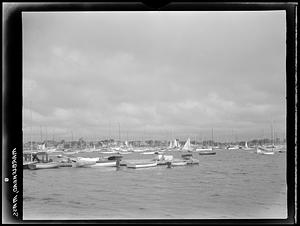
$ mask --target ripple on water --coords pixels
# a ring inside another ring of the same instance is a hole
[[[246,218],[257,218],[261,216],[272,218],[275,214],[279,216],[285,216],[285,205],[286,185],[285,180],[286,172],[282,161],[281,156],[273,156],[273,158],[266,158],[248,153],[224,152],[220,152],[213,158],[199,158],[201,162],[199,166],[171,168],[159,167],[151,169],[141,170],[122,168],[118,171],[114,170],[103,170],[63,168],[51,171],[24,171],[24,217],[42,217],[54,219],[63,218],[71,219],[118,218],[139,218],[143,217],[176,218]]]

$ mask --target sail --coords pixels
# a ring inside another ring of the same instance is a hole
[[[245,143],[245,148],[248,148],[247,141]]]
[[[125,142],[125,146],[128,147],[129,147],[127,139]]]
[[[188,138],[183,148],[181,149],[186,150],[190,150],[191,149],[190,138]]]
[[[173,148],[173,143],[174,142],[170,141],[169,148]]]
[[[178,147],[177,140],[175,138],[174,143],[174,147]]]

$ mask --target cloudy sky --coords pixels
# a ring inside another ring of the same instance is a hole
[[[23,119],[24,139],[28,140],[31,132],[33,139],[40,140],[41,136],[51,138],[66,139],[83,137],[87,139],[119,138],[119,124],[121,139],[168,139],[176,137],[182,139],[189,137],[199,140],[210,138],[213,127],[215,139],[227,141],[265,137],[270,138],[272,121],[276,134],[282,138],[285,133],[286,105],[285,67],[286,47],[285,11],[223,12],[186,12],[61,12],[23,13],[23,94],[24,104]]]

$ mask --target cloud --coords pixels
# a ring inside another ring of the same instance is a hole
[[[65,134],[75,133],[107,136],[109,123],[116,125],[120,123],[124,131],[135,131],[136,135],[146,130],[159,134],[172,131],[182,135],[207,131],[212,128],[223,130],[235,129],[241,132],[260,130],[270,122],[270,116],[278,122],[278,127],[284,132],[285,124],[285,14],[281,12],[212,12],[198,13],[194,12],[140,13],[133,14],[124,12],[116,13],[60,14],[50,13],[24,14],[24,104],[26,116],[23,123],[28,127],[30,120],[28,116],[29,103],[32,102],[33,120],[32,124],[37,128],[42,124]]]

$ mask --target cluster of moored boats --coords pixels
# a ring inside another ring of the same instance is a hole
[[[24,157],[23,165],[23,169],[28,169],[32,170],[41,169],[47,169],[63,167],[86,168],[111,167],[118,167],[125,166],[128,168],[133,168],[135,169],[140,168],[144,168],[153,167],[161,165],[165,165],[169,168],[172,167],[199,164],[199,160],[194,158],[191,153],[183,154],[181,159],[172,157],[174,155],[166,155],[162,153],[157,152],[154,159],[123,160],[122,159],[123,155],[113,155],[105,157],[75,157],[71,158],[63,157],[59,157],[63,160],[57,161],[49,160],[48,153],[44,152],[38,152],[36,153],[27,153],[24,155],[30,155],[29,159]]]
[[[58,152],[54,149],[42,150],[35,152],[30,151],[23,153],[23,169],[46,169],[64,167],[86,168],[109,167],[116,167],[125,166],[128,168],[141,168],[154,167],[160,165],[166,165],[170,167],[199,164],[199,159],[193,158],[193,154],[206,155],[216,155],[218,147],[204,147],[192,148],[189,137],[184,146],[180,147],[178,142],[174,141],[174,143],[167,148],[147,150],[143,149],[124,148],[116,147],[105,150],[95,149],[95,147],[91,149],[74,151],[75,150],[65,150],[61,152],[62,154],[53,155],[58,160],[54,161],[48,156]],[[285,152],[287,148],[272,145],[268,146],[262,146],[248,147],[248,146],[246,141],[245,147],[233,146],[226,147],[227,150],[237,150],[252,151],[257,154],[272,155],[276,152]],[[155,155],[155,159],[122,160],[124,154],[137,153],[145,155]],[[79,153],[88,153],[91,152],[95,152],[103,154],[108,154],[111,156],[103,157],[73,157]],[[180,159],[174,157],[170,155],[171,151],[183,151]]]

